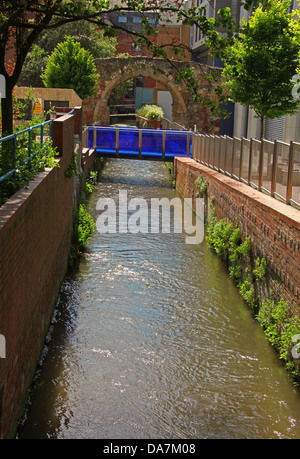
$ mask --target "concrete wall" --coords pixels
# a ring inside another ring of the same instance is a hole
[[[279,297],[286,299],[291,305],[292,311],[296,314],[300,314],[300,210],[296,209],[258,191],[247,185],[230,178],[203,165],[190,158],[175,158],[176,188],[182,196],[187,197],[196,196],[197,190],[195,183],[196,178],[201,176],[207,180],[208,185],[207,190],[208,198],[213,197],[217,218],[221,219],[225,218],[235,224],[237,219],[243,238],[250,237],[252,242],[252,246],[255,257],[266,258],[270,280],[270,290]]]
[[[6,351],[5,358],[0,358],[0,438],[9,438],[14,435],[17,420],[23,410],[27,391],[30,385],[49,325],[60,287],[67,269],[73,222],[73,212],[76,207],[76,189],[78,185],[78,177],[67,178],[64,173],[73,159],[74,143],[74,116],[65,115],[53,122],[53,142],[62,156],[57,159],[59,167],[49,168],[30,182],[28,187],[17,191],[0,209],[0,251],[1,255],[0,274],[0,334],[5,337]]]

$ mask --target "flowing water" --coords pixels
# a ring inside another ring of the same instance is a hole
[[[267,342],[259,325],[253,318],[222,263],[205,244],[186,244],[184,234],[132,234],[128,233],[104,234],[95,231],[88,245],[88,252],[81,261],[78,272],[67,277],[63,285],[38,377],[24,423],[18,434],[19,438],[175,439],[230,438],[300,438],[300,392],[293,387],[282,365]],[[176,193],[171,187],[168,173],[163,163],[125,160],[109,160],[89,204],[89,210],[95,220],[99,215],[96,205],[100,197],[117,198],[119,190],[126,190],[129,198],[175,197]]]

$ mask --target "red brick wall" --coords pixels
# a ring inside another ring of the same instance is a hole
[[[208,197],[213,197],[218,219],[225,218],[235,224],[237,217],[243,238],[251,237],[254,255],[266,259],[271,276],[278,281],[282,295],[292,301],[299,313],[300,289],[300,211],[258,191],[244,184],[204,166],[190,158],[175,158],[176,189],[185,197],[196,196],[197,188],[194,183],[197,177],[201,176],[207,180],[208,186]]]
[[[19,191],[6,203],[0,209],[0,251],[1,255],[0,272],[0,333],[6,337],[6,358],[0,358],[0,438],[8,438],[15,433],[16,420],[24,406],[26,392],[31,381],[42,348],[61,283],[66,272],[71,238],[73,215],[74,178],[66,178],[65,171],[73,158],[74,136],[74,116],[66,116],[54,121],[53,132],[54,142],[61,154],[59,166],[41,173],[27,188]]]

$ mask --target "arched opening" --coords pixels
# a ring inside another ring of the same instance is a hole
[[[169,90],[164,86],[154,79],[142,76],[136,76],[120,83],[112,90],[108,101],[108,105],[110,110],[110,124],[126,124],[133,125],[135,122],[135,114],[144,104],[157,105],[163,108],[164,117],[170,121],[172,121],[172,109],[173,99]]]
[[[118,107],[124,110],[130,108],[131,112],[135,111],[140,106],[145,103],[151,103],[162,106],[165,113],[165,117],[171,121],[175,121],[184,125],[187,119],[187,107],[181,91],[175,81],[163,72],[159,72],[150,66],[134,65],[130,61],[131,65],[121,67],[115,67],[113,71],[106,77],[96,97],[97,101],[94,110],[94,122],[104,125],[116,124],[110,121],[111,115],[111,106],[114,105],[112,112],[116,112],[116,105],[128,105],[125,107]],[[119,85],[126,85],[130,81],[123,96],[123,100],[111,104],[111,98]],[[102,74],[100,68],[98,73]],[[117,115],[117,113],[112,114]]]

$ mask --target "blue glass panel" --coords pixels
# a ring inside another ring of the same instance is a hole
[[[173,132],[167,131],[166,134],[166,141],[165,158],[172,158],[176,155],[177,156],[186,156],[187,140],[187,135],[188,133],[183,131],[179,132]]]
[[[111,128],[105,128],[103,129],[97,129],[97,138],[96,143],[97,149],[100,153],[104,153],[111,154],[116,153],[116,130]]]
[[[161,158],[162,156],[162,131],[154,130],[143,130],[142,135],[142,157],[157,158]]]
[[[92,150],[93,146],[93,127],[89,127],[88,130],[88,148],[91,148]]]
[[[132,129],[126,130],[120,129],[119,134],[119,152],[120,156],[123,155],[138,156],[139,152],[139,131],[137,130]]]

